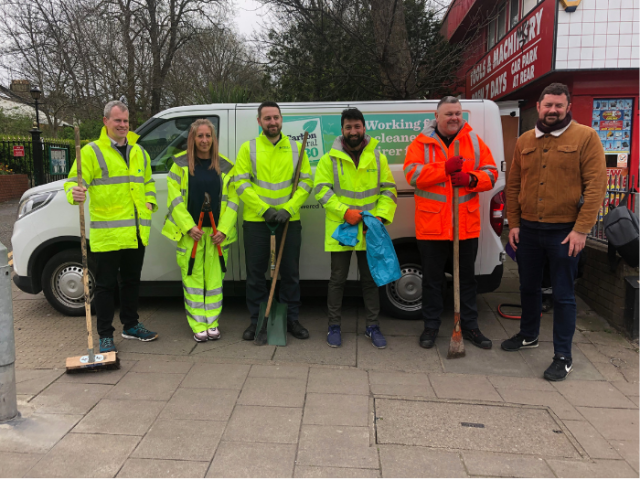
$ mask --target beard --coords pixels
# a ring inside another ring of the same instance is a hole
[[[274,127],[270,127],[266,129],[263,129],[264,134],[268,137],[271,138],[275,138],[279,137],[281,132],[282,128],[281,126],[276,126],[275,125],[275,130],[273,130]],[[271,133],[274,132],[275,131],[275,133]]]
[[[351,148],[356,148],[362,144],[364,137],[364,135],[350,135],[349,137],[345,138],[345,140],[347,144]]]
[[[561,118],[559,114],[552,115],[548,114],[541,119],[544,124],[550,127],[564,120],[564,117]],[[554,121],[550,118],[552,118],[555,117]]]

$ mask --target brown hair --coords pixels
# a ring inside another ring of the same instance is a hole
[[[545,95],[549,94],[550,95],[565,95],[567,99],[567,104],[571,103],[570,94],[568,87],[564,84],[560,83],[553,83],[545,87],[540,96],[538,101],[539,103],[543,101]]]
[[[210,128],[212,137],[212,143],[209,157],[211,160],[210,170],[215,169],[220,176],[220,165],[218,153],[218,142],[213,124],[207,119],[198,119],[191,124],[187,140],[187,154],[188,166],[190,174],[194,175],[195,164],[196,140],[196,134],[199,127],[205,125]]]

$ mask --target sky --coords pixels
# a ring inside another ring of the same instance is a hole
[[[253,0],[232,0],[232,2],[235,6],[235,22],[239,33],[248,37],[255,31],[260,29],[259,21],[260,23],[268,12],[268,8],[263,5],[258,1]]]

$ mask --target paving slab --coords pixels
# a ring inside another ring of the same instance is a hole
[[[576,326],[580,331],[603,331],[606,329],[612,329],[608,322],[594,311],[590,310],[588,306],[584,304],[588,310],[584,310],[578,306],[578,310]],[[584,302],[578,295],[576,298],[578,304]]]
[[[75,373],[70,373],[62,375],[57,379],[56,383],[78,383],[95,384],[114,385],[120,381],[130,370],[135,365],[136,361],[126,360],[120,360],[120,368],[116,370],[112,370],[89,372],[75,371]]]
[[[640,395],[639,386],[639,382],[632,383],[625,381],[615,381],[610,383],[626,396],[636,396],[636,397]]]
[[[308,377],[309,367],[301,365],[292,365],[281,364],[277,365],[252,365],[249,373],[249,377],[264,378],[286,378],[302,380],[306,381]]]
[[[139,459],[131,458],[126,461],[116,478],[203,478],[209,466],[209,462],[198,462],[171,460],[147,459]]]
[[[366,427],[327,426],[309,425],[303,425],[301,431],[297,465],[303,465],[321,467],[334,467],[364,469],[378,469],[378,459],[376,447],[371,447],[370,430]]]
[[[143,373],[159,373],[182,374],[186,374],[190,370],[194,363],[186,362],[164,361],[155,358],[153,359],[138,360],[131,369],[132,372]]]
[[[244,385],[242,391],[238,399],[238,404],[279,407],[303,407],[305,399],[306,379],[278,378],[268,378],[248,377]]]
[[[17,394],[32,395],[36,395],[43,391],[48,386],[66,372],[62,369],[48,369],[36,370],[38,369],[27,370],[15,369],[16,383],[16,390]]]
[[[381,312],[378,319],[382,333],[386,336],[409,336],[414,338],[418,338],[424,329],[424,323],[420,320],[402,320],[391,317]],[[362,313],[362,325],[357,333],[363,334],[366,327],[364,315],[364,310]]]
[[[544,371],[551,365],[554,355],[554,350],[552,342],[539,342],[539,347],[535,348],[522,350],[518,352],[524,359],[531,368],[537,378],[543,378]],[[585,380],[602,381],[604,378],[578,348],[572,348],[573,369],[570,375],[564,383],[576,380]]]
[[[558,424],[545,409],[530,407],[516,407],[463,404],[451,402],[427,401],[408,401],[385,399],[375,399],[377,444],[389,444],[470,450],[487,452],[574,458],[580,458],[579,453]],[[527,429],[522,429],[521,425],[527,425]]]
[[[24,477],[33,465],[42,458],[42,454],[17,453],[13,452],[9,453],[0,451],[0,464],[2,467],[2,471],[0,471],[0,478],[17,478]]]
[[[376,469],[341,468],[339,467],[311,467],[298,465],[295,469],[294,476],[296,478],[380,478],[380,471]]]
[[[303,425],[300,432],[299,448],[310,450],[326,448],[329,445],[338,449],[349,450],[353,448],[363,448],[371,446],[372,442],[370,429],[367,427],[358,427],[323,425]]]
[[[369,385],[367,372],[361,369],[345,368],[328,368],[312,367],[309,372],[307,388],[307,392],[314,393],[326,393],[356,395],[369,395]]]
[[[495,388],[484,376],[470,375],[446,374],[430,374],[429,378],[436,394],[440,398],[458,399],[501,402],[502,399]]]
[[[637,473],[630,467],[628,463],[622,460],[597,460],[589,462],[587,461],[572,461],[551,459],[546,461],[557,477],[566,478],[638,478]]]
[[[561,395],[557,392],[551,391],[546,391],[524,390],[505,388],[507,389],[497,389],[505,402],[526,405],[538,405],[550,407],[557,416],[563,420],[583,420],[582,415]]]
[[[251,367],[250,365],[232,364],[220,364],[196,363],[190,370],[182,382],[180,387],[189,388],[207,388],[240,390],[243,385]]]
[[[308,425],[313,424],[320,425],[369,426],[369,397],[358,395],[329,394],[309,393],[306,400],[304,411],[303,424]]]
[[[84,417],[74,429],[73,433],[92,433],[111,434],[144,436],[165,405],[166,402],[138,400],[121,400],[103,399]]]
[[[160,414],[160,418],[168,418],[178,420],[196,420],[226,422],[230,417],[238,397],[238,391],[232,390],[178,388],[170,400]]]
[[[326,333],[324,333],[311,334],[309,339],[303,340],[296,340],[288,343],[286,347],[277,347],[273,360],[280,363],[316,364],[317,365],[340,365],[356,367],[356,335],[353,333],[342,333],[342,346],[338,348],[332,348],[327,345],[326,340]]]
[[[487,477],[508,477],[531,478],[553,478],[555,475],[543,459],[544,458],[520,455],[496,454],[484,452],[461,451],[462,458],[469,474],[474,476]]]
[[[412,372],[442,372],[441,362],[435,349],[424,349],[419,346],[419,335],[410,337],[403,336],[395,337],[387,336],[387,347],[383,349],[378,349],[372,346],[370,340],[362,335],[358,337],[357,367],[366,370],[374,369],[378,370]]]
[[[112,389],[112,385],[86,384],[64,383],[53,383],[37,396],[30,403],[41,413],[75,414],[84,415],[92,408]]]
[[[543,378],[526,378],[502,376],[488,376],[487,378],[493,386],[500,390],[505,389],[530,390],[537,391],[546,391],[555,392],[555,389],[551,383]]]
[[[28,416],[3,424],[0,430],[0,451],[24,453],[44,453],[51,449],[54,445],[72,429],[74,425],[82,419],[82,415],[43,414],[30,412]],[[24,410],[20,413],[25,414]]]
[[[637,408],[627,410],[627,409],[594,408],[586,407],[577,407],[578,411],[595,427],[597,431],[601,434],[608,440],[621,440],[638,441],[639,413]]]
[[[298,437],[302,415],[302,409],[296,408],[249,406],[238,405],[234,410],[223,436],[223,441],[228,442],[253,443],[275,443],[294,444],[298,442]]]
[[[70,433],[59,442],[27,473],[31,477],[54,477],[67,478],[71,477],[102,478],[114,477],[139,442],[141,437],[122,435],[85,434],[78,434]]]
[[[436,343],[436,347],[439,351],[442,361],[445,373],[459,373],[481,375],[494,375],[524,377],[534,377],[534,373],[518,352],[506,352],[499,347],[499,342],[494,342],[493,348],[489,350],[481,349],[473,345],[469,342],[465,342],[465,357],[454,359],[446,359],[449,348],[449,341],[443,341],[439,339]]]
[[[131,456],[137,458],[197,461],[211,461],[224,429],[226,423],[197,420],[179,420],[167,418],[158,418]]]
[[[186,330],[181,335],[167,334],[166,329],[161,326],[163,322],[147,322],[144,324],[148,328],[159,333],[159,337],[156,341],[145,342],[129,340],[114,337],[115,343],[119,353],[139,353],[157,355],[189,355],[195,345],[193,338],[193,334],[189,334]]]
[[[318,298],[309,297],[304,300],[303,305],[300,311],[299,322],[313,334],[326,335],[328,327],[328,315],[326,297]],[[343,301],[341,316],[341,329],[343,333],[355,333],[358,315],[358,307],[363,303],[361,298],[346,297]]]
[[[458,453],[426,448],[395,445],[383,445],[379,447],[382,477],[389,478],[457,478],[468,477]]]
[[[271,360],[277,347],[269,345],[257,346],[251,341],[245,341],[241,339],[242,332],[239,332],[236,338],[232,339],[227,343],[223,343],[227,339],[214,342],[208,342],[197,347],[192,356],[197,359],[211,359],[222,358],[238,360],[263,361],[267,361]]]
[[[209,469],[206,475],[207,478],[292,478],[296,454],[296,445],[269,443],[249,443],[221,442]]]
[[[564,420],[565,425],[592,459],[618,459],[622,458],[617,452],[597,431],[588,421],[576,421]]]
[[[604,363],[592,362],[593,365],[603,377],[606,381],[626,381],[625,377],[621,370],[616,366],[611,363]]]
[[[576,406],[596,407],[619,408],[633,408],[636,406],[612,385],[608,382],[582,381],[574,381],[556,382],[555,387],[569,402]]]
[[[184,374],[150,373],[146,373],[128,372],[118,384],[114,386],[106,397],[112,399],[131,400],[139,400],[168,401],[180,384],[185,376]]]
[[[639,451],[639,444],[637,440],[633,440],[629,441],[625,440],[611,440],[609,442],[613,448],[617,451],[619,455],[627,461],[636,472],[640,472],[640,461],[638,453]]]
[[[592,343],[606,346],[628,348],[626,349],[631,349],[632,347],[628,341],[621,335],[616,332],[610,327],[603,331],[585,332],[582,334]]]
[[[427,375],[423,373],[412,374],[396,372],[392,373],[388,372],[369,371],[370,390],[375,395],[390,395],[412,397],[435,397],[435,392],[431,386]]]
[[[590,343],[586,344],[579,344],[578,348],[585,356],[590,362],[595,363],[608,363],[610,360],[610,355],[604,353],[599,350],[598,346]]]

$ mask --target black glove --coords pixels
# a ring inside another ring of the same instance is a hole
[[[274,208],[270,207],[264,212],[263,217],[264,218],[266,222],[272,223],[277,221],[276,218],[277,210]]]
[[[287,210],[283,209],[279,210],[278,210],[275,216],[275,221],[282,224],[286,223],[291,217],[291,215]]]

